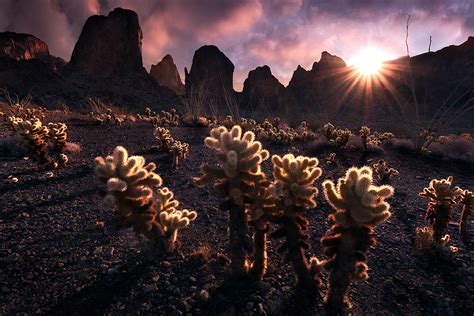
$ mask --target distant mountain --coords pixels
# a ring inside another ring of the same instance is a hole
[[[168,54],[159,62],[155,65],[152,65],[150,71],[150,75],[162,86],[168,87],[176,93],[180,95],[184,94],[184,84],[182,83],[180,75],[172,57],[172,56]]]

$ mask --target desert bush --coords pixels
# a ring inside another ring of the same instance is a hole
[[[474,192],[467,190],[461,192],[459,204],[463,206],[463,207],[459,223],[459,231],[462,241],[467,245],[469,245],[471,240],[470,233],[470,218],[472,211],[474,207]]]
[[[194,180],[195,185],[200,186],[211,184],[219,195],[226,199],[221,205],[221,209],[229,213],[229,246],[231,261],[231,272],[234,277],[245,275],[248,271],[247,251],[250,247],[248,237],[248,229],[245,204],[245,200],[257,183],[265,179],[265,175],[261,170],[260,164],[263,160],[267,159],[269,155],[268,151],[262,149],[261,143],[255,140],[255,135],[251,132],[242,133],[240,126],[233,126],[231,130],[222,126],[211,130],[210,137],[205,138],[205,145],[209,148],[214,150],[219,164],[215,166],[207,164],[201,166],[202,175]]]
[[[388,166],[388,165],[383,159],[379,159],[377,163],[373,165],[373,167],[378,178],[383,182],[389,182],[391,177],[395,176],[399,174],[398,170]]]
[[[95,158],[95,174],[97,179],[106,186],[104,193],[104,203],[113,208],[118,218],[118,228],[132,228],[137,234],[141,234],[148,238],[156,248],[167,253],[173,253],[177,247],[177,238],[178,230],[185,227],[198,216],[196,212],[187,210],[178,210],[179,202],[174,197],[172,192],[167,187],[153,191],[162,185],[162,178],[155,172],[156,166],[153,162],[145,165],[145,159],[140,156],[129,156],[127,149],[117,145],[112,156]]]
[[[431,143],[431,145],[426,148],[434,154],[447,158],[455,160],[463,161],[472,162],[474,161],[474,138],[470,134],[466,133],[459,135],[453,135],[441,136],[437,139]]]
[[[415,146],[411,140],[410,139],[400,138],[392,138],[388,143],[396,150],[402,152],[414,152],[415,150]]]
[[[321,242],[325,252],[330,258],[324,262],[325,269],[330,271],[329,284],[329,290],[326,297],[325,306],[331,312],[340,313],[343,308],[351,307],[347,295],[351,281],[362,281],[368,278],[367,272],[368,268],[365,252],[377,242],[373,233],[373,227],[384,222],[391,215],[389,211],[390,205],[384,200],[393,195],[394,189],[388,185],[380,186],[373,185],[372,171],[370,167],[361,168],[350,168],[346,173],[345,177],[337,182],[337,187],[332,180],[324,180],[323,187],[325,198],[336,212],[329,215],[329,220],[335,223],[331,228],[331,234],[322,238]]]
[[[272,158],[274,182],[270,185],[269,190],[273,196],[278,202],[279,216],[273,218],[280,228],[270,235],[277,238],[285,238],[285,241],[278,250],[279,253],[286,253],[285,260],[292,263],[297,278],[298,286],[308,289],[313,289],[320,284],[319,274],[322,270],[322,266],[319,260],[315,256],[308,261],[305,254],[305,250],[310,248],[309,240],[309,236],[306,232],[308,228],[309,224],[303,213],[307,210],[316,207],[316,202],[315,198],[318,192],[317,188],[313,184],[322,175],[322,169],[318,167],[318,159],[300,156],[296,157],[290,154],[281,157],[275,154]]]
[[[439,180],[435,179],[431,180],[429,186],[424,188],[422,192],[419,193],[420,196],[428,198],[429,200],[425,218],[428,220],[432,227],[433,234],[432,235],[432,240],[433,246],[437,248],[446,246],[447,243],[451,237],[446,233],[448,224],[452,217],[452,209],[457,204],[457,200],[461,193],[461,190],[457,187],[452,187],[453,176],[449,176],[448,178]]]
[[[176,127],[179,125],[180,117],[177,112],[174,108],[169,111],[161,111],[159,114],[147,107],[144,111],[145,115],[137,115],[140,120],[148,121],[152,123],[153,127]]]

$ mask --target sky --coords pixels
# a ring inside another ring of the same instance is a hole
[[[319,60],[323,50],[341,57],[350,65],[358,52],[369,46],[375,47],[389,60],[406,54],[405,37],[407,16],[412,15],[408,37],[410,56],[428,51],[430,34],[432,38],[431,51],[450,45],[459,45],[474,33],[474,0],[283,0],[0,0],[0,31],[13,31],[33,34],[46,42],[52,54],[69,60],[84,23],[89,16],[97,14],[106,15],[115,7],[131,9],[138,13],[143,34],[143,61],[147,70],[167,54],[172,55],[184,81],[184,67],[190,68],[194,51],[203,45],[210,44],[218,46],[235,65],[234,86],[239,91],[249,71],[261,65],[269,65],[273,73],[283,84],[287,84],[298,65],[309,70],[313,63]]]

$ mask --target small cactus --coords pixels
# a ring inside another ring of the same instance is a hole
[[[377,163],[373,165],[374,170],[378,177],[382,182],[387,182],[391,179],[390,178],[399,174],[398,170],[395,169],[388,166],[386,162],[382,159],[380,159]]]
[[[48,125],[49,133],[48,138],[52,146],[55,155],[58,162],[59,166],[65,166],[68,161],[68,157],[65,153],[66,149],[66,143],[68,134],[67,133],[67,125],[63,123],[49,123]]]
[[[457,200],[462,191],[459,187],[452,187],[453,176],[450,176],[446,179],[439,180],[434,179],[430,182],[429,186],[423,189],[424,190],[418,194],[429,199],[428,206],[426,214],[426,218],[432,226],[433,230],[433,241],[436,246],[445,246],[450,239],[449,235],[446,234],[449,221],[451,220],[452,208],[457,204]]]
[[[324,133],[325,136],[330,145],[338,149],[343,149],[346,145],[348,143],[349,139],[352,135],[352,133],[350,130],[337,128],[334,125],[330,123],[326,123],[323,127]]]
[[[10,117],[9,120],[13,127],[20,142],[23,146],[39,163],[46,164],[52,164],[51,159],[48,154],[48,137],[49,131],[47,127],[43,125],[39,119],[29,120],[24,120],[20,118],[14,117]]]
[[[319,275],[322,266],[316,257],[311,258],[309,263],[305,255],[305,250],[311,246],[308,242],[309,236],[306,232],[309,224],[303,213],[309,209],[316,207],[315,197],[318,192],[317,188],[312,184],[322,175],[322,169],[318,167],[318,159],[300,156],[296,157],[291,154],[288,154],[282,157],[276,155],[272,156],[274,181],[269,189],[275,199],[280,200],[281,213],[275,221],[280,226],[278,230],[271,234],[273,237],[286,239],[282,246],[278,250],[279,253],[286,252],[285,259],[293,264],[299,286],[308,289],[314,289],[319,283]]]
[[[261,143],[255,140],[255,135],[251,132],[246,132],[242,135],[241,127],[237,125],[228,130],[225,126],[211,129],[210,136],[205,139],[205,145],[215,151],[219,165],[213,166],[204,163],[201,167],[202,176],[194,179],[195,185],[200,186],[212,184],[217,193],[226,198],[221,208],[229,212],[229,221],[231,268],[232,275],[237,277],[247,273],[248,268],[247,253],[249,246],[247,221],[244,200],[251,192],[256,183],[265,178],[260,166],[261,162],[269,157],[268,151],[262,149]]]
[[[472,211],[474,207],[474,193],[468,190],[464,190],[461,194],[459,204],[461,204],[463,207],[459,224],[459,232],[462,240],[466,245],[470,245],[471,239],[469,230],[470,226],[470,221],[469,217],[471,216]]]
[[[180,142],[176,140],[171,136],[171,132],[166,128],[162,127],[156,127],[154,133],[157,144],[158,145],[152,146],[161,152],[165,152],[173,156],[173,166],[178,169],[179,165],[179,159],[186,159],[188,154],[189,148],[189,144]]]
[[[197,217],[196,212],[186,210],[178,211],[179,202],[173,198],[173,193],[166,188],[157,190],[156,197],[153,190],[162,185],[162,178],[154,171],[157,166],[153,163],[145,164],[145,159],[140,156],[129,156],[127,150],[117,145],[112,156],[95,158],[95,173],[98,180],[106,185],[104,200],[105,204],[114,208],[119,219],[118,228],[132,228],[137,234],[141,234],[148,238],[157,248],[167,252],[173,252],[176,248],[177,231],[187,225]]]
[[[330,285],[325,302],[326,308],[331,312],[340,313],[342,309],[351,307],[347,294],[351,281],[359,281],[368,279],[366,259],[365,252],[376,242],[372,227],[384,222],[391,215],[389,211],[390,205],[384,200],[393,195],[394,189],[388,185],[380,186],[373,185],[372,171],[369,167],[353,168],[347,170],[345,177],[339,180],[336,187],[333,181],[329,180],[324,181],[323,188],[325,198],[336,212],[329,215],[329,219],[336,223],[331,227],[332,233],[321,240],[325,253],[330,257],[324,264],[326,270],[330,271],[329,281]]]

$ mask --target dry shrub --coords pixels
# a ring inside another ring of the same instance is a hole
[[[441,136],[437,141],[432,143],[429,147],[429,150],[434,154],[451,159],[470,162],[474,162],[474,138],[468,133],[459,135],[455,135],[451,134],[446,136]]]
[[[411,152],[415,151],[415,147],[413,143],[410,139],[400,138],[392,138],[388,143],[396,150],[403,152]]]

